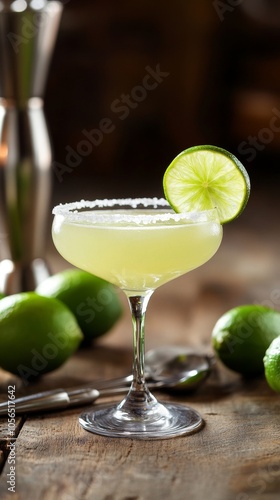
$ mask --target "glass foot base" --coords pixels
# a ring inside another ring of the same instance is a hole
[[[133,415],[126,415],[119,406],[104,405],[96,410],[82,413],[79,419],[80,425],[89,432],[112,437],[124,437],[138,439],[165,439],[192,433],[203,427],[204,422],[201,416],[194,410],[186,406],[168,403],[158,404],[157,411],[151,419],[150,414],[146,419],[142,415],[137,417],[137,414]]]

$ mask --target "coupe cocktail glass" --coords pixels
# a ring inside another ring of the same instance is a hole
[[[190,433],[200,428],[203,423],[201,416],[194,410],[182,404],[160,403],[150,392],[145,382],[145,372],[144,321],[148,302],[155,289],[167,282],[203,264],[213,256],[221,243],[222,229],[215,209],[206,211],[176,214],[165,199],[149,198],[123,199],[84,201],[60,205],[53,209],[54,217],[52,233],[55,246],[61,255],[72,264],[104,279],[119,287],[127,296],[131,311],[133,327],[133,381],[127,396],[120,404],[100,407],[84,412],[80,417],[80,423],[86,430],[99,434],[115,437],[126,437],[142,439],[161,439]]]

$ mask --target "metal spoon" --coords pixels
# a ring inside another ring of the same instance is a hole
[[[209,375],[214,359],[206,355],[195,354],[187,351],[186,348],[174,347],[162,347],[146,353],[146,381],[150,389],[158,389],[156,388],[184,391],[192,390],[196,387]],[[95,401],[98,397],[110,396],[121,393],[127,392],[128,388],[132,381],[132,375],[120,378],[104,381],[97,381],[90,383],[78,388],[68,389],[58,389],[46,391],[18,398],[13,401],[13,406],[15,414],[67,408],[74,406],[79,406],[89,404]],[[0,404],[0,415],[6,415],[11,409],[11,405],[5,402]]]
[[[208,377],[215,362],[214,356],[195,353],[185,347],[175,346],[164,346],[147,352],[145,357],[146,373],[146,379],[150,388],[149,381],[154,382],[161,382],[165,385],[162,388],[183,392],[194,390],[203,381]]]

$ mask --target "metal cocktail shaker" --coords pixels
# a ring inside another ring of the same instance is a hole
[[[63,7],[60,1],[34,0],[0,0],[0,292],[7,294],[34,289],[40,281],[49,275],[48,267],[44,257],[46,244],[46,231],[50,207],[52,154],[49,135],[44,114],[43,94],[50,61],[56,39]]]

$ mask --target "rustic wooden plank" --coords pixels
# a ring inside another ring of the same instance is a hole
[[[17,440],[17,466],[16,473],[19,498],[31,497],[35,499],[50,500],[54,498],[111,499],[135,498],[146,500],[157,498],[196,499],[207,498],[211,500],[223,499],[236,500],[238,494],[253,496],[265,491],[269,500],[278,498],[280,483],[280,437],[279,422],[280,401],[267,387],[263,380],[246,382],[224,373],[222,379],[213,377],[205,387],[192,396],[177,398],[181,403],[193,405],[204,416],[206,423],[204,430],[191,436],[162,441],[144,442],[133,440],[112,439],[93,435],[81,429],[77,420],[78,410],[73,410],[62,413],[28,418]],[[5,477],[10,468],[6,463],[0,484],[0,496],[4,495],[6,490]]]

